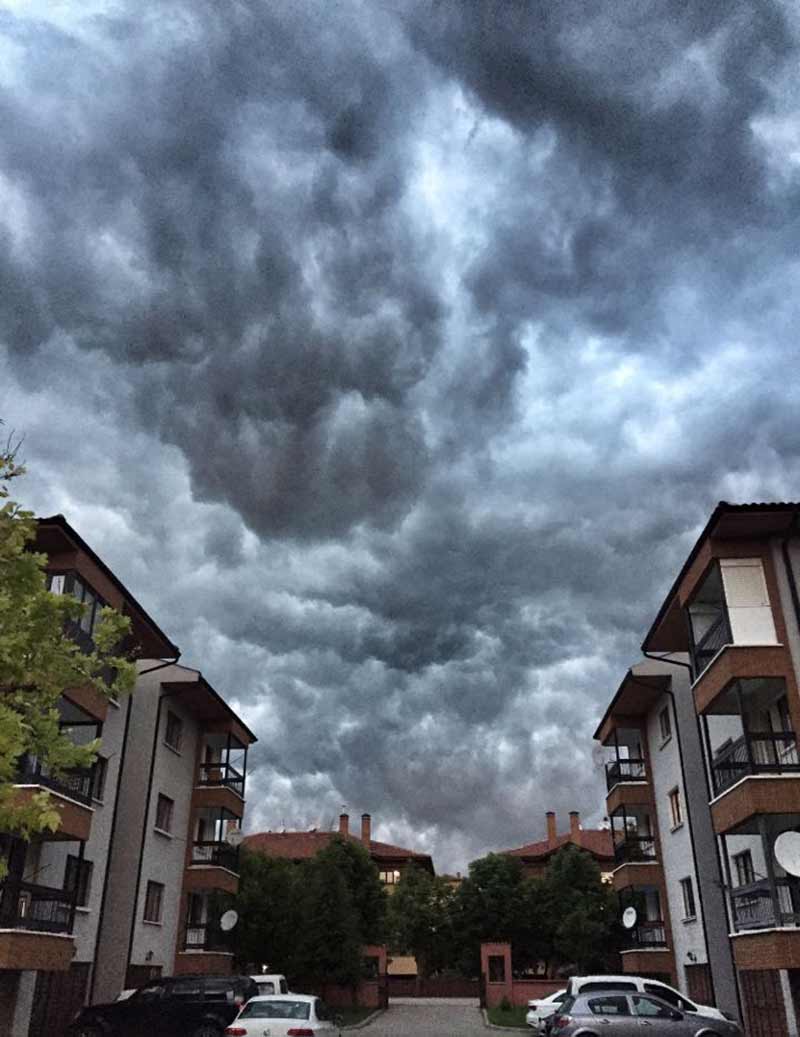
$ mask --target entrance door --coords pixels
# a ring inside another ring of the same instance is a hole
[[[747,970],[739,972],[743,1003],[749,1037],[789,1037],[783,994],[779,974],[776,970]]]

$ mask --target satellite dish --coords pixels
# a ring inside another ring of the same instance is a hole
[[[233,929],[236,925],[238,921],[238,913],[234,910],[228,910],[220,917],[220,927],[223,932],[227,932]]]
[[[787,831],[780,834],[777,838],[774,845],[774,856],[779,865],[789,874],[795,876],[800,876],[800,832],[792,831]]]
[[[231,827],[226,834],[226,842],[231,846],[235,848],[241,845],[244,839],[244,835],[239,827]]]
[[[633,907],[629,907],[623,912],[622,921],[623,927],[629,930],[635,927],[637,920],[637,910]]]

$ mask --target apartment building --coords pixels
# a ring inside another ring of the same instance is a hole
[[[732,955],[751,1037],[796,1035],[800,1010],[800,882],[797,855],[786,851],[786,834],[800,830],[800,761],[797,750],[800,710],[798,679],[800,660],[800,600],[797,588],[800,547],[798,536],[799,503],[733,505],[720,502],[681,569],[642,644],[647,654],[689,653],[693,705],[701,730],[711,822],[717,841],[726,898]]]
[[[605,749],[606,801],[613,842],[614,865],[611,878],[620,900],[620,911],[627,924],[622,960],[624,972],[662,980],[676,986],[698,1003],[716,1005],[733,1016],[739,1016],[738,997],[728,933],[721,873],[709,809],[702,747],[693,703],[688,655],[676,655],[671,662],[646,658],[626,672],[594,735]]]
[[[0,886],[0,1033],[21,1037],[56,1037],[83,1003],[116,997],[125,986],[159,972],[230,969],[230,956],[220,956],[213,945],[221,941],[208,905],[211,890],[235,888],[235,850],[223,841],[229,826],[242,818],[247,745],[254,737],[197,672],[175,664],[180,652],[128,590],[61,515],[39,521],[35,548],[48,556],[47,574],[51,592],[75,595],[88,606],[82,620],[69,634],[88,649],[100,609],[107,603],[132,620],[126,651],[137,660],[139,675],[133,694],[117,702],[88,689],[65,689],[59,704],[62,728],[77,742],[102,740],[97,761],[91,770],[54,777],[33,757],[20,760],[19,787],[21,797],[46,789],[62,817],[57,831],[26,842],[9,833],[0,834],[0,849],[8,865],[8,876]]]
[[[547,838],[509,850],[500,853],[520,859],[525,876],[529,878],[537,878],[543,875],[553,856],[562,848],[568,845],[576,846],[591,857],[598,866],[604,881],[610,881],[614,862],[613,844],[610,831],[606,829],[584,829],[581,825],[579,811],[571,811],[569,815],[570,821],[569,831],[559,835],[557,831],[557,820],[555,811],[546,811]]]

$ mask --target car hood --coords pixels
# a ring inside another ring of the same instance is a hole
[[[730,1021],[720,1010],[714,1007],[697,1004],[698,1014],[721,1020]]]

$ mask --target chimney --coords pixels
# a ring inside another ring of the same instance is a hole
[[[368,849],[370,848],[371,838],[371,817],[369,813],[364,813],[361,817],[361,840],[363,845]]]
[[[580,845],[581,841],[580,819],[580,815],[578,811],[570,811],[569,815],[570,819],[570,838],[573,843]]]
[[[554,846],[557,840],[556,815],[554,811],[549,811],[546,813],[547,829],[547,840],[548,846]]]
[[[339,834],[346,837],[349,833],[349,815],[346,813],[341,813],[339,819]]]

